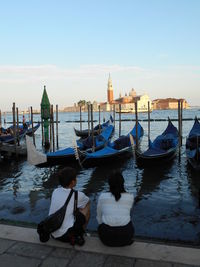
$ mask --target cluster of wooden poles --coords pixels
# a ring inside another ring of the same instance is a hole
[[[49,137],[49,146],[51,151],[55,151],[55,142],[58,150],[59,145],[58,130],[58,105],[56,105],[56,119],[54,122],[54,116],[53,105],[50,106]],[[19,114],[18,109],[13,102],[12,112],[13,120],[13,126],[14,144],[15,146],[20,145],[19,134]],[[94,135],[93,105],[88,103],[88,135],[92,137],[93,143],[93,148],[95,143],[94,140]],[[182,146],[182,121],[183,105],[182,100],[178,100],[178,119],[179,141],[179,146]],[[138,113],[137,102],[135,102],[135,111],[134,116],[135,114],[136,128],[136,147],[138,147],[138,126],[137,128],[138,122]],[[33,142],[35,146],[34,124],[33,115],[33,110],[31,106],[30,108],[29,119],[31,122]],[[150,124],[151,120],[150,115],[151,111],[150,106],[150,102],[148,102],[148,140],[150,140]],[[121,116],[121,104],[119,104],[118,115],[119,127],[119,136],[121,136],[121,125],[122,121]],[[41,116],[42,141],[42,145],[45,146],[44,124],[44,120]],[[114,127],[116,122],[116,105],[114,104],[112,109],[113,113],[113,121]],[[98,108],[99,117],[98,115],[99,127],[99,134],[100,132],[101,116],[100,105]],[[80,130],[82,130],[82,108],[80,105]],[[0,128],[1,126],[2,117],[0,110]],[[55,130],[54,123],[56,123],[56,138],[55,135]]]
[[[179,146],[182,146],[182,123],[183,117],[182,119],[183,108],[183,104],[182,100],[178,100],[178,121],[179,141]],[[92,104],[88,104],[88,133],[89,137],[91,135],[93,140],[94,140],[93,123],[93,106]],[[135,111],[136,131],[136,149],[138,146],[138,111],[137,102],[135,102]],[[151,111],[150,107],[150,103],[148,100],[148,140],[150,140],[150,124],[151,120],[150,115]],[[118,115],[119,113],[119,120],[118,118],[119,124],[119,136],[121,136],[121,125],[122,121],[121,116],[121,104],[117,104],[119,105],[119,110]],[[113,104],[113,121],[115,127],[116,119],[116,106],[117,105]],[[82,130],[82,108],[80,105],[80,130]],[[100,106],[98,107],[99,117],[99,132],[100,130],[100,125],[101,117]],[[91,126],[90,124],[91,122]]]
[[[42,138],[42,146],[47,147],[45,148],[50,148],[51,151],[55,151],[55,141],[56,143],[57,150],[59,146],[58,133],[58,125],[59,121],[58,120],[58,105],[56,105],[56,121],[54,120],[54,116],[53,105],[51,105],[50,108],[50,117],[49,126],[50,126],[48,130],[49,132],[49,140],[45,140],[45,128],[44,130],[45,124],[45,120],[44,120],[41,115],[41,120]],[[54,123],[56,123],[56,139],[55,136],[55,130]]]

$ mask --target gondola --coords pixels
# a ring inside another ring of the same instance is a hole
[[[169,119],[167,128],[165,130],[161,135],[157,136],[153,142],[152,143],[149,139],[149,147],[145,152],[141,152],[138,150],[135,151],[136,157],[136,161],[138,166],[142,166],[142,167],[155,165],[158,164],[163,164],[164,162],[168,162],[174,158],[176,154],[178,148],[178,144],[179,138],[178,130],[172,123],[170,119]]]
[[[190,131],[188,136],[186,140],[186,153],[187,159],[190,165],[194,170],[199,171],[200,171],[200,124],[196,116],[192,129]]]
[[[109,126],[110,122],[111,122],[112,124],[113,120],[112,116],[110,116],[110,119],[102,124],[99,124],[94,127],[93,132],[93,133],[95,136],[100,134],[103,130],[104,128]],[[87,138],[89,135],[89,131],[91,134],[91,129],[90,131],[87,129],[83,130],[79,130],[74,128],[74,131],[76,135],[77,136],[81,138]]]
[[[136,142],[136,124],[133,129],[126,135],[120,136],[119,138],[112,142],[108,142],[107,146],[99,150],[94,152],[90,151],[79,151],[79,155],[83,158],[82,165],[85,167],[89,167],[96,166],[104,164],[109,164],[112,162],[119,160],[123,160],[133,155],[133,149],[132,145]],[[139,122],[138,125],[138,141],[140,141],[142,136],[144,132],[142,127]],[[131,135],[133,140],[133,144],[131,143],[130,136]]]
[[[76,156],[76,150],[74,147],[70,147],[56,151],[57,152],[50,152],[46,154],[44,154],[36,150],[36,149],[32,142],[32,138],[28,136],[26,136],[27,149],[27,153],[28,161],[29,163],[38,167],[45,167],[57,165],[67,165],[71,164],[78,163]],[[95,148],[98,149],[105,145],[108,141],[110,137],[111,137],[114,130],[114,126],[113,125],[109,125],[100,135],[96,136],[94,140],[95,142]],[[91,149],[93,142],[89,142],[88,140],[87,146],[83,144],[79,145],[78,143],[74,146],[78,146],[81,149]],[[91,140],[91,137],[87,138]],[[87,140],[84,141],[87,142]]]
[[[16,140],[17,143],[17,140],[21,140],[24,137],[26,133],[26,129],[19,129],[19,131],[20,132],[16,133],[16,138],[14,137],[14,133],[13,133],[12,129],[8,130],[9,128],[7,130],[0,135],[0,142],[4,143],[13,144],[15,141]]]

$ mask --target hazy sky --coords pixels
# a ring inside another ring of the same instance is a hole
[[[23,0],[0,0],[0,110],[10,110],[14,101],[20,110],[32,106],[39,109],[44,84],[46,86],[50,101],[53,105],[58,104],[60,108],[71,105],[81,99],[102,101],[106,101],[106,95],[108,76],[111,72],[115,98],[129,92],[133,87],[138,94],[148,93],[151,99],[169,97],[186,98],[191,105],[200,105],[200,0],[80,0]]]

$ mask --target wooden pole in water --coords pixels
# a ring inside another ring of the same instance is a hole
[[[52,122],[51,109],[51,105],[50,107],[50,119],[49,117],[50,121],[50,126],[49,130],[50,138],[50,151],[52,151]]]
[[[33,110],[31,105],[30,109],[31,113],[31,117],[32,131],[33,143],[35,146],[35,139],[34,128],[33,115]]]
[[[42,115],[42,110],[41,112],[41,127],[42,141],[42,146],[44,146],[44,125]]]
[[[17,118],[17,132],[16,130],[17,134],[16,132],[17,139],[17,143],[19,147],[20,144],[19,135],[19,116],[18,107],[16,108]]]
[[[115,128],[115,103],[113,106],[113,116],[114,126]]]
[[[29,123],[31,120],[30,108],[28,108],[28,111]]]
[[[59,146],[58,137],[58,105],[56,105],[56,142],[57,150]]]
[[[119,104],[119,138],[121,135],[121,104]]]
[[[136,126],[136,149],[138,149],[138,115],[137,104],[137,100],[135,103],[135,112]]]
[[[148,146],[150,142],[150,103],[148,100]]]
[[[82,131],[82,106],[80,104],[80,131]]]
[[[52,125],[52,139],[53,147],[53,151],[55,151],[55,141],[54,126],[54,118],[53,105],[51,105],[51,111]]]
[[[4,112],[4,125],[6,125],[6,112]]]
[[[180,112],[180,98],[178,101],[178,124],[179,138],[179,149],[181,146],[181,121],[180,123],[181,120],[180,115],[181,117]]]
[[[95,148],[94,135],[93,119],[93,104],[91,104],[91,124],[92,138],[92,150],[94,153]]]
[[[180,132],[181,136],[180,134],[181,140],[181,147],[182,145],[182,121],[183,117],[182,119],[183,113],[183,102],[181,98],[180,105]]]
[[[101,116],[100,111],[101,113],[100,109],[100,105],[98,106],[99,116],[99,135],[101,132],[101,117],[100,114]]]
[[[88,136],[90,136],[90,104],[88,104]]]
[[[15,103],[13,103],[12,111],[13,115],[13,135],[14,139],[15,153],[17,157],[17,153],[16,140],[16,123],[15,108]]]

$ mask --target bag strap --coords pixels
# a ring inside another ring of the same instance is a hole
[[[63,206],[67,207],[68,204],[71,198],[74,191],[72,188],[69,194],[67,199],[66,200],[64,205]]]
[[[77,210],[78,198],[78,191],[74,190],[75,195],[74,196],[74,217],[75,215]]]

